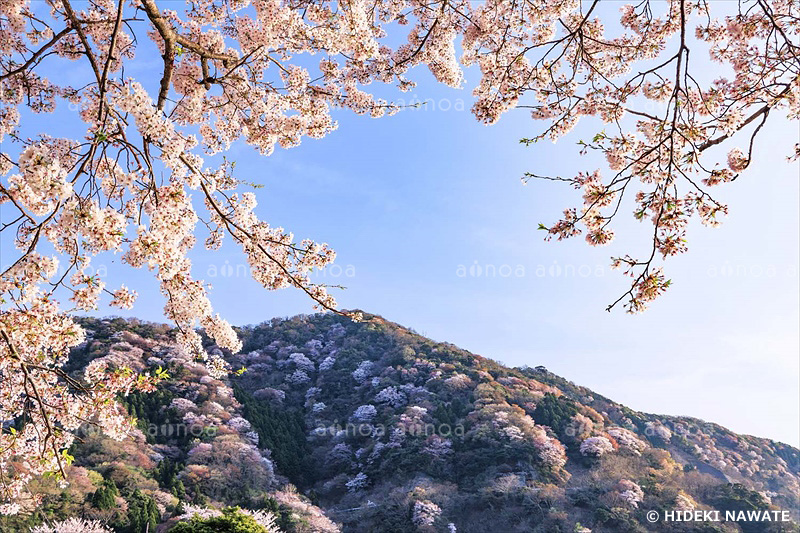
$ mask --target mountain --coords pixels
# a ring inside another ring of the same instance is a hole
[[[67,488],[47,479],[37,481],[47,499],[33,516],[0,518],[0,531],[28,531],[32,525],[70,516],[99,519],[119,532],[166,531],[198,509],[231,506],[273,513],[275,528],[247,531],[326,532],[518,532],[716,531],[773,532],[798,531],[800,496],[800,451],[783,443],[735,433],[698,419],[640,413],[540,368],[511,368],[446,343],[435,342],[373,314],[358,323],[330,313],[279,319],[238,329],[245,348],[234,356],[205,341],[208,352],[224,356],[235,371],[220,381],[175,345],[170,327],[124,319],[83,319],[90,338],[72,353],[67,369],[76,372],[98,356],[141,372],[164,368],[170,376],[157,392],[122,398],[138,427],[132,439],[119,443],[87,429],[69,452],[74,458]],[[735,518],[786,517],[772,511],[788,511],[791,521],[712,521],[714,513],[700,514],[706,521],[651,522],[652,513],[689,510],[733,512]]]

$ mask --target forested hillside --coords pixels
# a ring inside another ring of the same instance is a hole
[[[174,344],[174,332],[165,326],[118,319],[83,320],[92,337],[73,352],[67,370],[77,372],[96,357],[138,371],[169,375],[155,393],[134,393],[122,399],[137,427],[132,438],[117,442],[87,428],[69,451],[68,487],[51,479],[33,480],[46,499],[34,514],[0,518],[1,531],[22,531],[68,517],[93,519],[118,532],[166,531],[409,532],[751,531],[756,532],[798,531],[796,523],[649,523],[648,510],[789,510],[796,521],[800,490],[800,451],[781,443],[733,433],[717,425],[690,418],[651,415],[634,411],[548,372],[545,368],[511,368],[444,343],[438,343],[373,315],[360,324],[330,313],[281,319],[237,330],[245,346],[237,356],[226,353],[207,341],[207,351],[224,356],[233,368],[228,378],[216,379]],[[240,530],[202,524],[214,520],[240,523]]]

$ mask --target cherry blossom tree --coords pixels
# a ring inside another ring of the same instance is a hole
[[[282,533],[277,524],[277,518],[273,513],[263,510],[258,510],[254,511],[246,509],[234,508],[230,508],[224,511],[211,508],[198,507],[190,505],[184,505],[184,514],[178,516],[177,520],[181,522],[186,522],[194,520],[206,520],[219,517],[228,516],[234,516],[239,514],[251,517],[255,523],[262,527],[266,533]]]
[[[641,487],[636,483],[630,480],[624,479],[619,481],[617,488],[617,494],[620,500],[622,501],[632,508],[638,508],[638,504],[641,503],[644,497],[644,493]]]
[[[589,437],[582,442],[580,446],[580,453],[585,456],[598,458],[606,454],[614,451],[613,444],[605,437],[597,436],[595,437]]]
[[[606,430],[607,434],[616,440],[621,450],[624,450],[634,455],[640,456],[647,446],[645,442],[637,437],[632,431],[619,427],[613,427]]]
[[[565,210],[563,219],[550,226],[540,225],[549,238],[564,239],[583,233],[589,245],[605,245],[615,237],[610,223],[623,207],[623,197],[634,197],[634,218],[653,224],[649,252],[640,257],[625,256],[612,258],[612,265],[632,278],[631,288],[608,306],[609,311],[622,301],[630,313],[642,311],[672,284],[656,261],[687,251],[687,224],[695,216],[705,225],[716,227],[729,208],[717,199],[712,187],[733,181],[750,165],[755,153],[755,140],[771,114],[783,114],[793,121],[800,117],[800,48],[797,43],[800,26],[800,6],[793,0],[761,0],[726,3],[678,0],[661,3],[646,1],[621,7],[620,30],[607,37],[598,0],[564,15],[529,41],[521,31],[497,40],[496,53],[505,60],[491,66],[495,77],[512,86],[497,92],[517,97],[530,91],[537,103],[518,105],[531,108],[532,117],[547,121],[545,131],[523,143],[559,138],[572,129],[582,116],[599,118],[606,126],[589,141],[579,141],[581,154],[596,152],[604,158],[608,168],[582,172],[573,177],[545,176],[531,172],[523,180],[546,179],[566,182],[583,192],[583,206]],[[713,70],[723,75],[711,80],[706,73],[708,63],[722,64]],[[800,142],[788,157],[789,161],[800,159]],[[714,147],[729,146],[726,158]],[[486,121],[496,121],[497,114],[487,113]],[[526,60],[535,51],[535,60]]]
[[[434,503],[428,500],[419,500],[414,503],[412,517],[412,521],[417,528],[422,528],[425,526],[431,526],[438,519],[442,512],[440,507]]]
[[[122,438],[125,418],[113,399],[133,389],[151,389],[159,377],[141,377],[108,361],[91,365],[81,379],[62,370],[70,349],[85,339],[71,313],[96,309],[101,299],[126,310],[133,306],[138,292],[123,284],[110,285],[92,269],[92,257],[117,251],[126,265],[151,270],[165,299],[164,314],[177,325],[181,345],[219,377],[228,369],[219,354],[206,354],[195,328],[200,325],[219,347],[235,352],[242,347],[231,325],[213,311],[207,284],[193,275],[189,255],[199,239],[212,251],[228,239],[241,248],[255,279],[269,290],[293,287],[309,296],[318,309],[339,312],[327,286],[311,281],[312,271],[330,264],[336,256],[328,245],[301,238],[256,216],[250,176],[238,176],[224,152],[238,140],[264,154],[298,145],[304,137],[319,139],[337,127],[330,112],[339,107],[376,118],[401,108],[366,91],[375,82],[411,90],[413,67],[427,66],[437,81],[456,88],[464,84],[462,65],[481,72],[472,112],[484,123],[494,123],[510,108],[527,107],[546,129],[526,142],[563,137],[582,116],[596,117],[608,125],[580,150],[604,155],[608,169],[583,172],[573,177],[526,175],[568,182],[583,191],[583,207],[565,211],[564,219],[544,229],[557,240],[583,233],[592,245],[606,244],[614,236],[610,225],[626,197],[634,196],[636,218],[653,224],[651,251],[641,259],[627,255],[613,260],[631,276],[631,288],[609,307],[623,301],[630,311],[640,311],[670,285],[655,260],[684,252],[686,226],[692,215],[713,226],[728,209],[709,192],[713,186],[735,180],[754,157],[755,139],[769,117],[781,113],[796,121],[800,112],[800,67],[797,42],[800,8],[793,0],[749,0],[723,6],[719,15],[706,0],[643,1],[618,13],[605,11],[598,1],[416,0],[188,0],[184,5],[160,0],[49,0],[4,0],[0,5],[0,206],[0,236],[19,250],[0,277],[0,512],[13,512],[31,477],[50,471],[63,472],[73,429],[92,422]],[[708,81],[698,74],[697,48],[724,65],[726,77]],[[33,114],[55,113],[75,134],[60,138],[44,132]],[[155,58],[158,68],[137,79],[131,67]],[[722,158],[718,147],[738,143]]]

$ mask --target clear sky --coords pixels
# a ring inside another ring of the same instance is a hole
[[[589,248],[582,239],[559,243],[544,243],[537,222],[553,222],[564,208],[580,201],[575,190],[551,182],[535,182],[524,187],[518,178],[527,170],[565,174],[594,166],[576,155],[575,141],[595,134],[598,125],[587,123],[558,143],[525,147],[517,142],[539,127],[522,110],[510,112],[497,126],[480,126],[469,113],[470,93],[423,83],[416,92],[417,98],[434,100],[424,108],[377,120],[341,112],[339,129],[323,141],[305,141],[300,147],[262,158],[244,145],[233,149],[239,177],[264,184],[257,213],[264,219],[306,237],[330,243],[338,251],[337,266],[317,280],[348,287],[337,295],[342,308],[360,308],[408,326],[435,339],[449,342],[510,365],[540,365],[635,409],[664,414],[695,416],[743,432],[798,444],[800,432],[798,346],[798,166],[784,159],[800,133],[797,124],[777,121],[764,131],[753,166],[737,181],[718,190],[732,209],[722,228],[691,227],[688,253],[666,264],[675,285],[643,315],[604,312],[604,307],[625,290],[625,278],[608,268],[609,256],[647,246],[642,227],[625,211],[619,219],[618,242],[606,248]],[[246,264],[234,245],[217,252],[195,254],[196,275],[214,284],[212,298],[217,310],[239,325],[310,311],[311,302],[293,289],[269,293],[246,277]],[[140,298],[132,315],[160,321],[163,302],[152,284],[136,274]]]
[[[260,218],[293,231],[297,237],[329,242],[338,253],[337,266],[315,279],[349,287],[337,295],[341,307],[374,312],[440,341],[446,341],[510,365],[544,365],[552,371],[639,411],[699,417],[742,432],[800,445],[799,234],[798,165],[785,162],[800,133],[798,124],[772,119],[759,140],[754,164],[736,182],[718,188],[718,195],[729,202],[731,213],[720,229],[693,226],[689,235],[689,253],[668,262],[665,269],[675,284],[647,313],[635,316],[603,310],[626,289],[624,276],[608,268],[610,255],[645,253],[647,227],[636,223],[627,208],[617,222],[618,241],[605,248],[591,248],[582,240],[546,244],[536,224],[555,222],[562,210],[580,202],[579,194],[567,186],[543,181],[523,186],[518,178],[526,171],[568,175],[598,167],[591,159],[578,157],[575,141],[593,136],[602,126],[587,121],[560,142],[524,147],[518,139],[538,133],[540,126],[522,110],[510,111],[496,126],[484,127],[470,115],[471,93],[437,86],[425,74],[417,91],[402,96],[434,100],[423,108],[376,120],[339,112],[339,129],[321,141],[304,140],[302,146],[264,158],[242,144],[227,155],[237,161],[238,177],[266,185],[258,193]],[[217,311],[238,326],[311,311],[311,301],[293,289],[270,293],[246,277],[246,264],[237,248],[229,243],[220,251],[194,253],[195,276],[213,283],[212,300]],[[163,301],[151,276],[120,265],[119,257],[105,256],[95,262],[110,269],[109,288],[124,282],[141,293],[135,309],[128,313],[105,308],[97,312],[163,321]],[[138,78],[155,91],[160,73],[144,64]]]

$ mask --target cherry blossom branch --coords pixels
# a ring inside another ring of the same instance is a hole
[[[100,84],[101,74],[96,59],[80,22],[77,18],[71,6],[70,0],[60,0],[63,6],[68,19],[71,21],[72,25],[79,37],[84,49],[85,54],[91,66],[97,80]]]
[[[24,386],[26,390],[26,395],[33,398],[36,402],[48,433],[43,438],[43,446],[51,446],[62,478],[66,478],[66,474],[59,454],[59,450],[55,441],[55,433],[48,413],[41,396],[34,381],[31,377],[26,363],[17,351],[8,334],[4,328],[0,328],[0,334],[6,344],[12,359],[17,360],[24,377]],[[28,386],[30,386],[32,393],[28,391]]]
[[[737,127],[736,131],[739,131],[747,126],[761,116],[766,120],[766,117],[773,106],[768,104],[760,108],[749,116]],[[697,152],[702,152],[713,146],[717,145],[730,138],[734,133],[724,134],[713,139],[710,139],[697,147]],[[776,102],[790,93],[791,86],[787,84],[783,90],[779,94],[776,98]]]
[[[4,74],[0,74],[0,81],[9,78],[26,71],[32,65],[49,49],[64,36],[71,32],[73,28],[66,27],[53,36],[53,38],[40,48],[27,60],[20,66]]]
[[[98,120],[102,119],[103,107],[102,103],[104,100],[106,89],[106,82],[108,73],[113,57],[115,47],[120,29],[120,24],[122,19],[123,7],[123,0],[119,0],[117,8],[117,13],[110,41],[108,54],[105,62],[99,84],[99,100],[101,103],[98,110]]]

